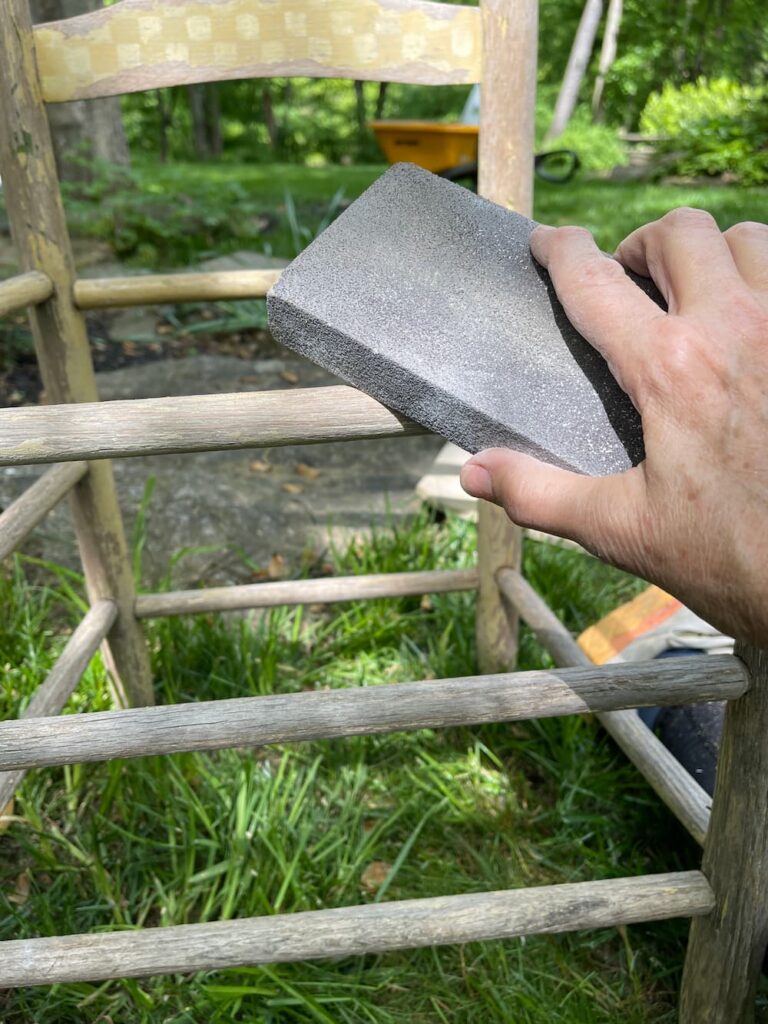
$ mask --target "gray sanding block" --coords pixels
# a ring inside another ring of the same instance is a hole
[[[413,165],[399,164],[387,171],[291,264],[267,296],[270,328],[275,338],[389,406],[471,452],[494,446],[512,447],[557,465],[595,476],[623,470],[644,458],[640,417],[598,353],[569,324],[546,273],[531,257],[528,240],[535,223]]]

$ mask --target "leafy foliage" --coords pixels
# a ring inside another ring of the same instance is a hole
[[[613,126],[595,123],[587,106],[582,105],[576,109],[560,137],[543,144],[542,138],[551,121],[555,95],[553,89],[542,87],[538,91],[536,111],[536,128],[537,150],[572,149],[578,154],[581,166],[585,171],[602,171],[626,164],[628,158],[626,145],[620,138],[617,129]]]
[[[728,173],[748,184],[768,183],[768,88],[743,85],[726,78],[709,80],[701,78],[695,82],[676,87],[668,82],[659,93],[651,94],[642,115],[641,124],[644,131],[668,137],[666,148],[678,155],[674,166],[680,173],[688,175],[716,175]]]
[[[618,41],[618,56],[608,76],[604,98],[607,122],[634,130],[650,94],[668,81],[678,86],[704,76],[711,78],[729,77],[737,81],[758,84],[765,79],[768,62],[768,25],[762,0],[682,0],[672,3],[649,3],[645,0],[624,0],[624,9]],[[560,82],[583,5],[583,0],[541,0],[540,83],[547,86]],[[591,92],[599,51],[597,45],[581,97],[586,103]]]

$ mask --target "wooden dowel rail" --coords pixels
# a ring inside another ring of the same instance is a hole
[[[473,590],[477,588],[478,574],[476,569],[409,572],[271,582],[143,595],[137,596],[136,615],[140,618],[309,604],[325,604],[349,601]]]
[[[60,501],[85,474],[88,468],[86,462],[70,462],[57,465],[48,470],[31,486],[0,514],[0,560],[5,558],[19,547],[26,537]]]
[[[632,710],[599,711],[598,720],[696,841],[703,846],[709,822],[712,801],[709,795]],[[512,570],[504,569],[498,573],[499,584],[505,596],[559,665],[568,666],[593,664],[551,610],[521,575]],[[689,699],[679,691],[669,703],[673,705],[689,703]],[[666,661],[639,663],[655,667],[657,671]],[[744,668],[745,687],[749,687],[748,672]],[[615,666],[607,664],[602,670],[609,671]],[[689,659],[674,659],[678,664]],[[701,657],[696,656],[696,661],[701,663]]]
[[[0,723],[0,770],[170,753],[344,737],[555,716],[628,707],[737,698],[745,692],[748,682],[741,662],[730,656],[703,656],[651,664],[634,664],[513,673],[231,699]]]
[[[107,600],[100,600],[92,606],[71,636],[55,665],[33,695],[23,714],[22,719],[37,718],[58,715],[77,686],[91,659],[107,635],[115,620],[117,613],[116,604]],[[26,771],[22,769],[0,773],[0,808],[6,807]]]
[[[382,903],[208,923],[0,942],[0,988],[222,969],[229,967],[359,955],[414,948],[589,929],[704,915],[712,911],[714,899],[706,878],[699,871],[691,871]]]
[[[43,302],[53,294],[53,283],[48,275],[39,271],[31,271],[0,281],[0,318],[31,305]]]
[[[71,404],[0,410],[0,465],[29,464],[202,451],[269,447],[382,437],[394,437],[427,432],[424,428],[402,417],[356,389],[344,385],[319,388]]]
[[[108,278],[80,279],[74,283],[74,297],[76,305],[83,310],[100,308],[121,307],[149,304],[200,302],[263,298],[281,274],[281,270],[243,270],[239,271],[219,271],[154,275],[142,275]]]

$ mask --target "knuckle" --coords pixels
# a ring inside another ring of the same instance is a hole
[[[579,226],[571,225],[556,228],[556,238],[559,244],[566,245],[575,242],[581,242],[588,239],[591,240],[592,236],[588,229]]]
[[[707,211],[691,207],[680,207],[668,212],[662,217],[660,223],[664,227],[675,231],[718,227],[714,217]]]
[[[768,225],[753,221],[744,221],[736,224],[727,229],[724,233],[725,237],[731,241],[745,242],[756,241],[764,241],[768,240]]]
[[[762,350],[768,337],[768,310],[751,291],[744,289],[730,298],[729,302],[731,323],[738,337],[743,341],[757,343]]]
[[[625,283],[627,279],[624,269],[616,260],[600,255],[595,255],[594,257],[583,261],[573,272],[574,284],[583,289],[593,287],[604,287],[608,285]]]
[[[703,346],[701,337],[698,331],[690,325],[669,317],[660,330],[656,362],[662,379],[674,386],[681,380],[689,380],[700,364]]]

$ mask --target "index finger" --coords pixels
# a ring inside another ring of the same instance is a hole
[[[605,358],[613,375],[637,407],[645,365],[657,321],[665,316],[664,311],[629,278],[620,263],[600,251],[590,233],[584,229],[575,227],[553,228],[539,226],[531,235],[530,244],[533,255],[549,272],[557,295],[570,322]]]

